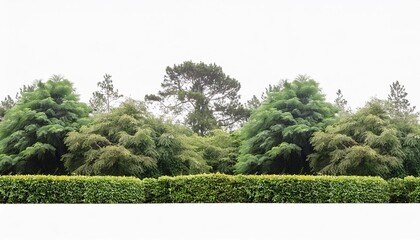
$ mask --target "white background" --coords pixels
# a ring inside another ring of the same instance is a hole
[[[299,240],[303,239],[338,240],[370,240],[374,239],[389,240],[420,240],[418,229],[420,204],[414,204],[235,204],[185,204],[89,205],[63,205],[57,204],[45,205],[28,205],[0,205],[0,219],[1,239],[13,240],[17,239],[68,240],[100,240],[133,239],[164,240],[169,239],[192,240],[265,240],[278,239]]]
[[[306,74],[318,81],[329,101],[334,101],[336,90],[341,89],[353,109],[361,106],[372,97],[387,98],[390,83],[398,80],[406,87],[409,99],[413,105],[420,105],[417,83],[420,79],[420,0],[319,0],[315,1],[309,0],[151,0],[147,1],[133,0],[0,0],[0,98],[15,94],[23,84],[29,84],[35,79],[47,79],[53,74],[61,74],[73,82],[83,101],[87,102],[93,91],[97,90],[96,83],[102,80],[105,73],[112,74],[115,85],[125,96],[143,100],[145,94],[156,93],[160,88],[166,67],[189,60],[220,65],[226,73],[241,82],[242,101],[250,99],[253,94],[259,96],[269,84],[275,84],[281,79],[293,79],[299,74]]]

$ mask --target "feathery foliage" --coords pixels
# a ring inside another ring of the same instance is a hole
[[[104,114],[95,117],[91,125],[82,128],[77,132],[70,132],[65,140],[70,152],[63,156],[63,160],[67,169],[74,174],[87,175],[106,175],[121,176],[152,177],[163,175],[174,175],[206,172],[209,168],[199,154],[196,155],[186,139],[189,137],[175,126],[153,117],[148,113],[143,103],[128,100],[119,107],[112,110],[110,114]]]
[[[193,141],[190,143],[195,147],[197,152],[202,155],[203,158],[206,162],[211,168],[210,172],[217,173],[233,174],[234,166],[237,162],[239,142],[236,132],[230,134],[220,129],[217,129],[210,132],[209,136],[192,136]]]
[[[76,130],[85,122],[90,110],[86,104],[80,103],[78,97],[75,93],[71,82],[59,76],[54,76],[45,83],[40,81],[33,90],[24,92],[16,105],[6,112],[4,119],[0,124],[0,174],[61,174],[65,173],[63,164],[60,160],[61,156],[67,152],[67,148],[64,144],[64,138],[68,132]]]
[[[37,84],[37,81],[33,81],[35,82],[29,85],[23,85],[23,86],[18,93],[17,92],[14,99],[9,95],[6,97],[0,103],[0,122],[4,117],[6,112],[14,106],[15,106],[17,102],[21,99],[23,93],[26,92],[30,92],[34,90]]]
[[[342,118],[336,125],[328,127],[325,131],[315,133],[311,140],[316,152],[309,156],[311,168],[316,172],[323,174],[340,175],[365,175],[381,176],[386,178],[400,176],[405,176],[408,174],[419,174],[419,161],[415,158],[419,152],[419,127],[415,124],[391,118],[389,112],[387,112],[386,103],[379,100],[373,100],[364,107],[354,114]]]
[[[327,124],[332,122],[337,109],[331,104],[326,102],[318,86],[318,83],[306,76],[298,76],[298,78],[292,82],[284,81],[280,87],[280,90],[269,93],[267,98],[260,107],[253,111],[249,120],[240,131],[241,144],[240,148],[239,161],[235,167],[235,173],[288,173],[292,174],[309,172],[309,166],[306,160],[307,155],[312,153],[313,149],[309,142],[309,139],[313,133],[324,128]]]

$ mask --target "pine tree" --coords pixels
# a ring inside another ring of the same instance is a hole
[[[114,87],[113,82],[111,78],[112,76],[108,74],[104,74],[104,79],[102,82],[98,82],[97,85],[100,89],[100,90],[94,92],[92,97],[89,101],[90,105],[92,108],[94,112],[101,113],[109,113],[111,110],[112,106],[112,102],[113,102],[124,96],[119,94],[117,89],[114,89]]]
[[[346,99],[344,97],[341,90],[339,88],[338,91],[336,93],[337,96],[335,100],[334,99],[335,106],[339,109],[340,113],[346,113],[350,112],[350,110],[347,104],[348,103]]]
[[[407,93],[403,85],[402,85],[401,85],[398,81],[394,82],[390,85],[390,93],[388,96],[389,107],[390,109],[389,110],[392,115],[396,117],[400,117],[404,118],[409,116],[413,114],[415,110],[415,106],[411,107],[409,102],[406,98],[408,94]]]
[[[242,124],[249,115],[249,111],[240,102],[240,96],[238,93],[241,87],[240,83],[236,79],[232,78],[224,73],[221,67],[215,64],[195,63],[187,61],[181,64],[166,68],[166,74],[161,85],[162,89],[157,95],[145,95],[146,101],[158,103],[163,111],[167,113],[171,112],[174,116],[183,118],[185,123],[196,133],[202,136],[209,134],[213,130],[219,128],[223,128],[227,130],[233,130]]]

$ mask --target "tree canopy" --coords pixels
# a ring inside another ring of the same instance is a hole
[[[336,125],[328,127],[325,131],[315,133],[311,140],[316,152],[309,156],[311,168],[316,172],[323,174],[336,175],[367,175],[381,176],[387,178],[391,177],[404,176],[411,174],[419,175],[419,166],[420,161],[412,156],[419,154],[420,138],[420,133],[418,125],[390,117],[391,115],[387,110],[386,102],[379,100],[372,100],[363,108],[354,114],[342,118]]]
[[[78,95],[75,94],[72,83],[62,77],[54,76],[46,82],[39,81],[32,91],[23,92],[22,96],[12,108],[6,112],[4,119],[0,124],[0,172],[3,174],[62,174],[66,172],[60,159],[62,155],[67,152],[67,148],[64,144],[64,138],[68,132],[78,129],[85,121],[90,109],[86,104],[79,102]]]
[[[306,160],[307,156],[314,151],[308,140],[313,133],[320,130],[333,121],[336,108],[331,104],[326,102],[324,96],[321,92],[317,82],[306,76],[298,76],[293,82],[284,81],[278,91],[272,91],[260,107],[253,111],[248,121],[240,131],[240,135],[241,143],[240,148],[239,161],[235,167],[235,173],[305,173],[309,172],[309,166]]]
[[[176,175],[207,172],[209,168],[201,157],[189,143],[187,135],[188,131],[180,129],[176,126],[153,117],[147,111],[144,104],[132,100],[128,100],[108,114],[96,116],[90,125],[82,128],[78,131],[70,132],[65,142],[70,152],[63,156],[63,160],[67,169],[73,174],[88,175],[106,175],[148,177],[156,177],[162,175]]]
[[[176,115],[183,115],[185,123],[195,132],[200,135],[206,135],[212,130],[221,127],[228,129],[232,129],[236,127],[245,120],[249,113],[239,101],[240,97],[238,93],[241,87],[240,83],[235,79],[228,76],[223,72],[222,68],[214,64],[196,63],[188,61],[181,64],[166,68],[166,74],[161,85],[162,89],[157,95],[146,95],[145,100],[158,102],[165,112],[170,112]]]
[[[25,92],[29,92],[34,90],[37,84],[36,80],[35,82],[30,85],[23,85],[23,86],[17,94],[16,92],[15,98],[13,98],[9,95],[3,99],[0,103],[0,122],[4,117],[6,112],[14,106],[16,105],[17,101],[21,98],[23,93]]]

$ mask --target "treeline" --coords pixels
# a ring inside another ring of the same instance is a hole
[[[420,175],[420,126],[417,120],[418,115],[406,98],[407,94],[403,86],[397,81],[390,86],[390,92],[387,99],[372,99],[362,108],[355,110],[349,108],[340,89],[334,103],[327,102],[316,81],[307,76],[299,76],[293,81],[284,80],[278,84],[268,86],[260,98],[255,96],[243,104],[238,93],[241,87],[237,80],[225,74],[220,67],[214,64],[186,62],[167,68],[159,93],[146,95],[144,100],[126,99],[114,87],[111,75],[106,74],[88,104],[80,101],[71,82],[60,76],[55,75],[46,82],[38,81],[22,88],[15,98],[8,96],[0,104],[0,173],[4,175],[11,174],[102,175],[146,177],[171,176],[215,172],[230,174],[309,174],[379,176],[385,178]],[[158,117],[149,110],[158,106],[162,114]]]

